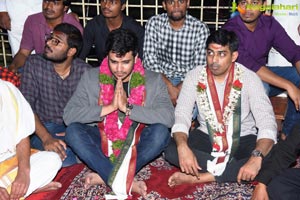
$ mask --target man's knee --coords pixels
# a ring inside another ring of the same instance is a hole
[[[153,143],[153,148],[157,147],[160,148],[164,148],[168,145],[170,138],[170,132],[168,128],[165,125],[161,124],[154,124],[149,127],[150,128],[149,135],[152,139]]]
[[[165,158],[168,162],[174,165],[179,166],[178,156],[176,143],[175,142],[173,138],[172,137],[167,147],[164,152]]]
[[[82,124],[77,122],[73,123],[71,123],[66,129],[65,136],[65,140],[68,144],[73,142],[77,140],[79,137],[81,131],[80,131],[82,128]]]
[[[57,153],[53,152],[43,151],[39,151],[31,156],[31,164],[34,164],[39,163],[39,165],[43,168],[41,165],[42,163],[46,165],[44,166],[48,168],[46,169],[52,172],[56,172],[55,173],[60,169],[62,165],[62,161],[60,157]]]
[[[58,154],[54,152],[46,152],[48,153],[47,156],[48,160],[52,162],[48,162],[52,164],[48,165],[50,169],[54,171],[56,170],[58,171],[60,169],[62,165],[62,161]]]

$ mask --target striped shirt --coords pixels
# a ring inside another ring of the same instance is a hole
[[[187,14],[183,27],[179,30],[175,30],[170,26],[168,17],[166,13],[165,13],[151,17],[146,25],[144,43],[144,65],[146,69],[164,74],[170,79],[172,78],[179,77],[183,80],[187,72],[199,65],[204,65],[206,62],[206,57],[205,45],[209,32],[208,26],[197,19]]]
[[[241,81],[243,85],[241,92],[241,131],[240,135],[241,137],[249,135],[257,135],[257,140],[263,138],[273,139],[276,144],[277,138],[277,126],[272,106],[269,99],[264,90],[263,84],[259,77],[255,73],[239,63],[234,63],[237,65],[243,70]],[[176,132],[181,132],[189,134],[189,129],[191,125],[191,114],[195,103],[199,97],[198,97],[196,88],[199,81],[200,74],[204,66],[199,66],[188,73],[182,87],[175,110],[175,123],[172,129],[172,134]],[[208,134],[207,126],[204,113],[198,105],[199,110],[198,119],[200,125],[198,129],[199,129],[203,132]],[[219,102],[222,102],[224,93],[223,85],[226,81],[225,79],[223,84],[216,83],[219,98]]]
[[[25,64],[23,73],[21,77],[21,85],[20,89],[23,94],[27,100],[30,104],[35,114],[37,114],[43,123],[48,122],[52,122],[60,124],[64,123],[63,122],[63,110],[68,101],[71,97],[76,88],[81,76],[90,66],[82,60],[76,57],[72,62],[70,73],[66,79],[62,79],[55,71],[52,62],[45,59],[40,55],[35,54],[28,57]]]

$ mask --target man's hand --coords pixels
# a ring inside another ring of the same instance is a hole
[[[115,94],[116,92],[118,95],[117,102],[118,100],[118,109],[123,112],[125,113],[126,111],[127,97],[126,92],[125,92],[123,87],[123,83],[121,79],[118,79],[117,81]]]
[[[169,95],[173,105],[176,106],[178,97],[179,95],[181,86],[177,87],[179,86],[168,85],[170,86],[167,87]]]
[[[260,157],[255,157],[251,156],[247,163],[240,168],[237,178],[237,182],[240,183],[241,183],[242,180],[246,181],[250,181],[254,180],[254,179],[258,173],[261,167],[262,162],[262,158]]]
[[[296,85],[291,84],[287,89],[288,96],[293,100],[295,107],[295,108],[298,112],[300,108],[300,89],[295,86]]]
[[[0,187],[0,200],[8,200],[9,199],[9,195],[6,189],[2,187]]]
[[[66,143],[63,141],[62,140],[51,137],[48,138],[48,139],[43,142],[44,149],[47,151],[51,151],[55,152],[59,155],[62,160],[64,160],[67,156],[65,151],[67,147],[66,148]]]
[[[18,200],[25,195],[28,189],[30,182],[29,170],[28,172],[22,172],[18,171],[18,173],[13,183],[12,184],[11,192],[10,195],[10,199],[14,199]]]
[[[255,187],[254,191],[253,191],[251,200],[269,200],[268,194],[267,191],[267,187],[266,185],[262,183],[258,183]]]
[[[199,178],[199,175],[198,170],[201,170],[201,168],[198,164],[197,160],[194,154],[191,150],[187,145],[181,145],[177,147],[179,160],[179,163],[181,171],[187,174],[193,175]]]
[[[8,14],[8,12],[0,12],[0,27],[2,28],[10,31],[11,29],[11,22],[10,18]]]

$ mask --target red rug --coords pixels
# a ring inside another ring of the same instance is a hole
[[[167,181],[170,175],[179,170],[169,164],[163,158],[159,158],[154,161],[145,167],[137,174],[136,178],[139,180],[143,180],[147,183],[148,191],[147,199],[166,200],[178,200],[207,199],[217,199],[221,200],[240,199],[250,199],[253,188],[253,184],[222,183],[224,184],[213,183],[207,184],[187,185],[183,185],[171,188],[167,185]],[[59,173],[55,180],[60,181],[65,186],[57,191],[50,192],[31,195],[25,200],[36,200],[40,199],[47,200],[97,200],[104,199],[104,195],[110,191],[110,189],[104,185],[93,186],[87,190],[83,188],[83,178],[85,173],[89,172],[89,169],[80,164],[72,167],[62,169]],[[134,193],[132,199],[137,200],[143,200],[140,196]]]
[[[61,169],[57,175],[54,180],[62,183],[62,188],[61,188],[58,190],[47,192],[32,194],[28,197],[27,196],[26,200],[55,200],[60,199],[60,198],[64,193],[69,186],[72,185],[72,182],[74,178],[75,177],[86,167],[82,164],[77,164],[70,167],[66,167]]]

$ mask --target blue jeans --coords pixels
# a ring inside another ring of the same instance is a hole
[[[112,171],[113,165],[109,159],[109,158],[104,155],[101,148],[101,140],[100,133],[98,127],[94,126],[90,126],[85,124],[79,123],[73,123],[68,126],[66,133],[66,142],[84,163],[90,168],[100,175],[100,176],[106,184]],[[170,133],[167,127],[161,124],[153,124],[144,128],[141,134],[139,142],[137,145],[137,155],[136,172],[138,172],[141,168],[159,155],[166,147],[170,139]]]
[[[300,112],[297,111],[295,107],[294,103],[291,98],[288,97],[288,105],[285,119],[283,123],[283,125],[282,132],[286,134],[287,135],[289,135],[294,125],[300,123]],[[277,75],[291,82],[299,88],[300,82],[300,77],[295,67],[269,67],[270,70]],[[268,96],[272,97],[284,92],[285,90],[282,89],[268,84],[268,83],[263,82],[264,84],[265,89],[268,95]]]
[[[181,81],[181,77],[175,77],[171,79],[169,79],[173,85],[173,86],[177,86]],[[199,113],[198,108],[196,102],[193,110],[192,119],[193,120],[195,120],[197,117]]]
[[[57,136],[56,133],[65,132],[66,128],[66,126],[64,125],[60,125],[55,123],[49,122],[43,124],[48,131],[54,139],[55,138],[60,139],[64,141],[66,137],[62,136]],[[66,167],[77,163],[77,160],[75,155],[72,150],[68,147],[67,146],[66,153],[67,157],[64,161],[63,160],[62,167]],[[36,149],[43,150],[44,150],[43,144],[40,138],[35,134],[33,134],[30,139],[31,147]]]

